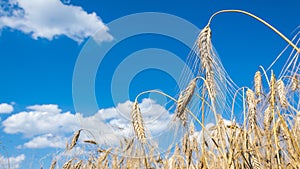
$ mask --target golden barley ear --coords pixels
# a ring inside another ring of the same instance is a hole
[[[180,119],[184,127],[186,125],[187,119],[186,108],[189,103],[191,100],[194,93],[196,87],[196,83],[197,79],[195,78],[191,80],[191,81],[187,87],[183,92],[181,92],[177,102],[177,104],[175,112],[175,116]]]
[[[74,165],[73,169],[80,169],[83,163],[83,162],[84,161],[80,160]]]
[[[273,119],[272,112],[270,106],[268,106],[264,112],[264,123],[265,131],[267,131],[270,127]]]
[[[70,169],[73,159],[71,159],[65,163],[62,168],[63,169]]]
[[[54,169],[57,163],[56,159],[55,161],[54,159],[51,164],[50,169]]]
[[[85,144],[86,143],[97,145],[97,142],[93,140],[84,140]]]
[[[261,94],[262,94],[262,78],[261,73],[262,72],[258,71],[255,73],[254,80],[255,93],[257,97]]]
[[[291,87],[292,91],[297,91],[295,90],[299,89],[299,80],[297,75],[295,74],[292,78],[292,82]]]
[[[211,53],[212,46],[211,41],[211,30],[209,26],[206,26],[200,33],[197,41],[200,54],[200,55],[202,70],[209,68],[209,67],[212,68],[212,61],[213,61]]]
[[[250,128],[253,129],[255,124],[256,124],[256,103],[255,96],[254,92],[250,89],[249,88],[246,92],[246,97],[248,108],[249,118]]]
[[[288,104],[287,97],[286,99],[286,94],[284,82],[280,79],[276,82],[276,89],[278,96],[279,100],[279,104],[280,103],[282,107],[287,108]]]
[[[200,33],[200,34],[198,38],[198,46],[200,54],[200,58],[202,70],[203,72],[205,69],[205,78],[208,84],[207,88],[210,90],[211,96],[213,100],[216,96],[216,86],[215,82],[214,77],[213,65],[215,61],[214,60],[212,54],[211,31],[211,30],[208,24]]]
[[[142,115],[137,101],[135,101],[132,105],[132,109],[131,113],[130,113],[133,126],[134,130],[135,133],[139,141],[144,144],[146,141],[145,129]]]
[[[74,133],[71,144],[67,146],[67,150],[70,150],[76,146],[74,145],[76,145],[79,138],[80,134],[82,130],[81,128],[79,131],[78,129],[78,131]]]

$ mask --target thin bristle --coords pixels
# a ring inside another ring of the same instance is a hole
[[[250,159],[251,163],[251,164],[253,168],[254,169],[260,169],[261,168],[260,165],[261,167],[260,163],[256,157],[257,156],[251,155],[251,161]]]
[[[135,133],[138,139],[141,143],[146,143],[146,138],[144,124],[141,112],[137,101],[135,102],[134,102],[132,106],[131,117],[132,122]]]
[[[177,108],[176,106],[175,116],[181,120],[183,125],[185,126],[186,124],[187,119],[186,108],[189,103],[191,100],[195,90],[196,86],[196,80],[197,80],[196,78],[192,80],[191,81],[187,87],[182,93],[181,91],[179,98],[177,102]]]
[[[287,108],[288,104],[288,102],[286,98],[286,94],[284,82],[280,79],[276,82],[276,87],[279,100],[279,104],[280,103],[282,107]]]
[[[259,71],[258,70],[255,74],[254,79],[254,83],[255,93],[257,97],[262,93],[261,89],[262,91],[262,81],[261,72]]]

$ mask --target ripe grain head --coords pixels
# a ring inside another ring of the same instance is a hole
[[[146,143],[146,139],[145,130],[143,119],[140,109],[140,108],[137,101],[136,101],[132,104],[132,108],[131,113],[130,113],[133,126],[136,136],[141,143]]]

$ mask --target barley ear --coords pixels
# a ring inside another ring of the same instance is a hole
[[[255,96],[254,92],[250,89],[249,88],[246,92],[246,97],[248,108],[249,118],[250,128],[253,129],[256,122],[256,103]]]
[[[198,46],[200,54],[200,56],[202,71],[206,70],[205,71],[205,78],[208,84],[212,99],[214,99],[216,96],[216,89],[215,91],[216,86],[215,84],[213,66],[214,60],[212,56],[212,52],[211,35],[211,30],[208,24],[200,33],[199,37],[198,38]]]
[[[54,169],[57,163],[56,159],[55,161],[54,159],[51,164],[50,169]]]
[[[262,80],[261,73],[262,72],[258,71],[255,73],[254,80],[255,93],[257,97],[261,94],[262,94]]]
[[[292,91],[296,91],[299,87],[299,81],[297,76],[295,74],[292,78],[292,84],[291,85]]]
[[[288,104],[287,97],[286,99],[286,94],[284,82],[280,79],[276,82],[276,89],[278,96],[279,100],[279,104],[280,103],[282,107],[287,108]]]
[[[141,112],[137,101],[135,101],[132,106],[132,110],[130,114],[131,116],[132,123],[133,125],[134,131],[139,141],[144,144],[145,142],[146,144],[146,138],[144,124]]]
[[[79,138],[80,134],[82,130],[81,128],[79,131],[78,129],[78,131],[74,133],[71,144],[68,146],[67,147],[68,150],[70,150],[76,146],[74,145],[76,145]]]
[[[187,87],[183,92],[181,92],[177,102],[177,104],[175,112],[175,116],[180,119],[184,127],[186,124],[187,119],[186,108],[187,106],[190,101],[191,100],[195,90],[197,77],[191,80],[191,81]]]

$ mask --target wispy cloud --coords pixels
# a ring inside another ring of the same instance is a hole
[[[56,37],[64,35],[78,42],[82,42],[86,38],[98,32],[102,32],[100,37],[98,37],[97,41],[107,41],[112,39],[112,36],[108,33],[108,29],[96,13],[88,13],[80,7],[62,3],[60,0],[9,0],[1,2],[0,7],[0,30],[6,27],[14,30],[18,30],[30,35],[35,39],[41,38],[45,38],[51,40]]]
[[[12,105],[5,103],[1,103],[0,106],[0,114],[10,113],[13,112],[14,109]]]
[[[50,133],[48,134],[47,134],[35,137],[31,140],[23,145],[23,147],[28,148],[45,148],[49,147],[54,148],[64,148],[66,146],[67,138],[65,137],[60,136],[56,136]]]
[[[25,159],[25,155],[23,154],[20,155],[15,157],[11,157],[7,158],[0,155],[0,167],[3,168],[1,167],[5,168],[9,168],[7,167],[10,166],[10,169],[19,169],[21,165],[21,164]]]

